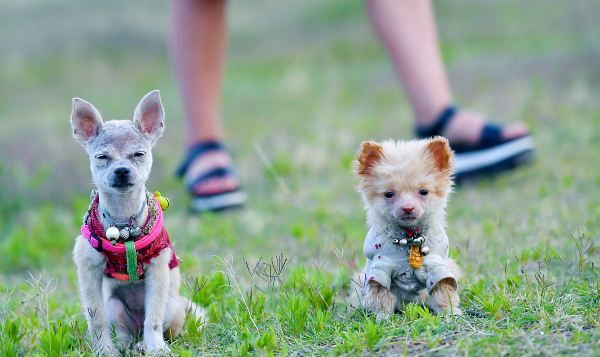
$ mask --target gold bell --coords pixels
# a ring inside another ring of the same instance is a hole
[[[155,191],[157,192],[154,192],[154,196],[155,196],[160,205],[162,210],[165,211],[169,208],[170,204],[170,200],[166,197],[162,196],[160,192],[159,191]]]
[[[414,269],[420,269],[423,265],[423,257],[418,246],[414,245],[410,247],[408,259],[410,267]]]

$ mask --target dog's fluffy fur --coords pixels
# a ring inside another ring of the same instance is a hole
[[[447,238],[445,242],[435,237],[445,236],[445,210],[449,194],[452,189],[452,152],[445,138],[436,137],[432,139],[407,141],[363,142],[354,161],[354,171],[359,180],[358,190],[364,201],[368,224],[372,228],[378,230],[385,227],[412,227],[423,225],[428,227],[425,237],[426,245],[435,247],[436,241],[446,245],[440,248],[440,261],[457,279],[459,274],[458,267],[447,256]],[[375,281],[365,281],[365,273],[358,280],[359,287],[353,303],[377,314],[379,318],[385,318],[395,311],[400,311],[404,302],[424,303],[436,313],[445,312],[460,313],[459,304],[455,280],[451,278],[439,281],[430,291],[423,289],[416,294],[405,291],[392,283],[390,290]],[[416,276],[428,274],[427,256],[423,268],[413,272]],[[382,239],[392,239],[386,236]]]
[[[104,275],[105,256],[94,249],[84,237],[77,236],[73,256],[77,269],[78,281],[82,304],[94,350],[97,354],[117,355],[118,351],[111,336],[112,328],[116,334],[116,346],[120,348],[130,348],[136,335],[143,334],[144,349],[149,353],[168,350],[163,335],[178,335],[188,312],[198,319],[203,318],[203,312],[189,300],[179,295],[180,277],[179,267],[169,270],[169,263],[172,252],[168,247],[144,266],[144,279],[133,282],[115,280]],[[140,225],[146,221],[148,210],[144,203],[146,196],[146,184],[152,164],[152,148],[163,132],[164,112],[158,91],[154,91],[147,94],[136,107],[133,120],[114,120],[104,123],[98,111],[93,105],[81,99],[74,98],[71,119],[74,137],[85,149],[89,156],[93,180],[99,194],[99,207],[108,212],[115,221],[124,222],[143,210],[136,224]],[[117,174],[116,169],[128,169],[128,175]],[[101,216],[101,222],[106,230],[110,224]]]

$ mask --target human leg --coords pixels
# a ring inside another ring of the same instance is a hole
[[[207,208],[201,210],[220,209],[224,207],[218,196],[239,190],[240,182],[236,175],[230,174],[233,163],[227,150],[210,150],[201,155],[190,156],[192,152],[202,144],[213,142],[221,143],[223,139],[223,132],[220,117],[220,104],[227,39],[226,16],[226,4],[224,0],[173,0],[172,13],[171,54],[183,102],[186,126],[185,137],[188,150],[188,162],[184,169],[179,172],[184,179],[193,197],[192,206]],[[235,202],[226,201],[238,206],[245,199],[238,191]],[[224,175],[206,175],[223,168],[230,168]],[[205,204],[208,197],[212,200],[210,205]]]
[[[407,95],[414,114],[418,134],[425,133],[429,135],[443,135],[448,138],[453,148],[471,152],[467,156],[457,151],[458,172],[491,168],[504,161],[518,158],[517,156],[528,153],[532,150],[532,144],[528,137],[528,131],[525,125],[518,123],[503,127],[488,125],[485,116],[478,112],[462,109],[451,111],[451,115],[444,125],[440,125],[438,130],[426,130],[436,126],[454,100],[443,63],[440,54],[435,19],[431,2],[422,0],[366,0],[366,6],[373,28],[389,54],[395,71]],[[513,140],[522,140],[518,143],[512,143],[508,146],[502,146]],[[492,150],[484,153],[481,149]]]

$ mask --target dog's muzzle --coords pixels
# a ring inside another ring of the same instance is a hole
[[[120,167],[115,169],[113,173],[113,177],[111,181],[111,186],[115,188],[127,188],[133,186],[133,183],[131,183],[131,172],[129,168],[125,167]]]

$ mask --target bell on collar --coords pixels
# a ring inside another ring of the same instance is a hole
[[[396,238],[394,239],[393,239],[392,243],[396,245],[405,245],[407,244],[407,240],[403,238],[401,239]]]
[[[135,239],[141,236],[141,228],[139,227],[129,228],[129,237],[133,239]]]
[[[413,244],[414,244],[418,246],[422,246],[424,244],[425,240],[423,237],[418,237],[413,240]]]
[[[115,226],[110,226],[106,231],[106,236],[109,240],[118,239],[120,235],[120,233],[117,227]]]
[[[130,236],[130,231],[129,227],[124,227],[126,228],[121,229],[120,234],[120,238],[122,238],[124,240],[128,240]]]
[[[120,233],[117,227],[115,226],[110,226],[106,231],[105,236],[106,234],[107,239],[110,240],[111,244],[115,245],[120,235]]]

